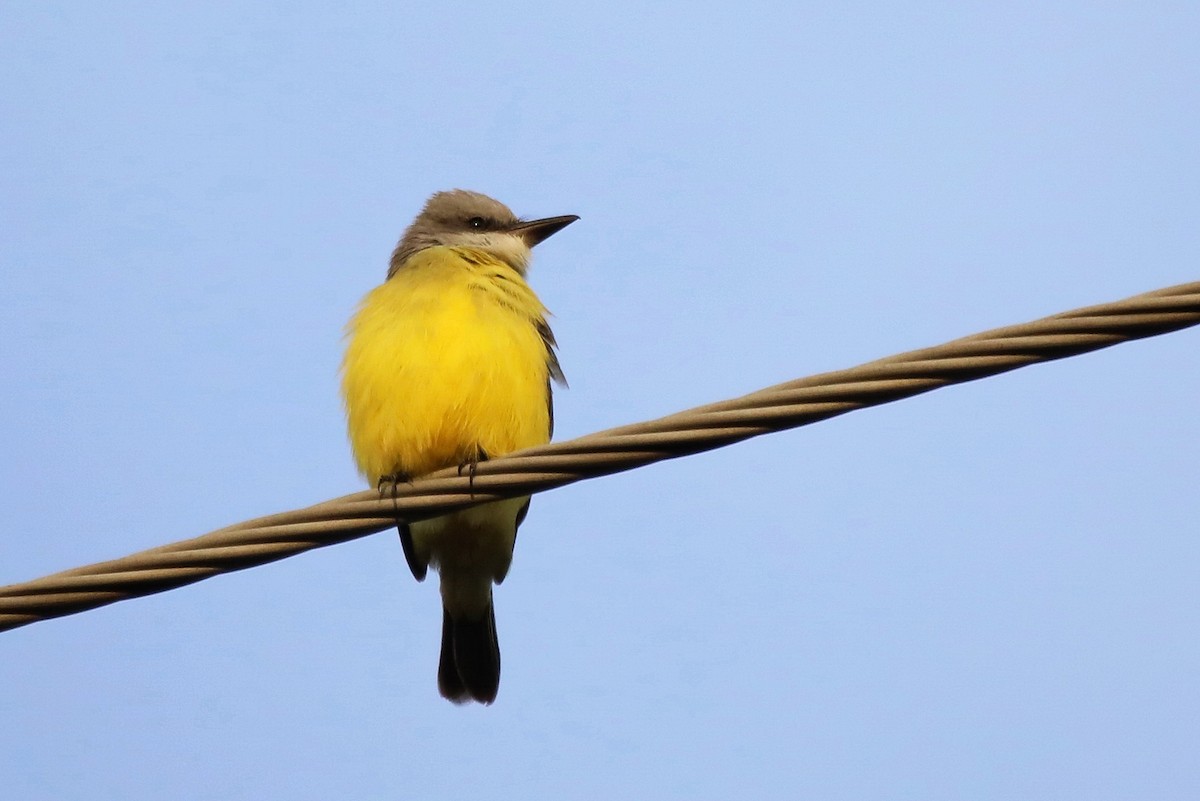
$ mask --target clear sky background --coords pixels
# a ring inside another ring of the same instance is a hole
[[[343,326],[361,296],[382,279],[394,240],[431,192],[455,186],[488,192],[529,217],[574,213],[583,219],[538,249],[531,282],[551,309],[571,390],[558,394],[558,438],[568,438],[995,327],[1200,278],[1200,6],[1177,2],[1038,2],[1010,3],[577,4],[6,2],[0,15],[0,471],[0,584],[18,582],[363,489],[350,458],[336,385]],[[0,634],[0,783],[10,799],[322,799],[461,798],[1194,799],[1200,779],[1199,331],[1190,330],[979,382],[536,497],[497,605],[505,673],[495,706],[457,708],[438,698],[434,680],[440,621],[435,582],[414,583],[391,532],[170,592]]]

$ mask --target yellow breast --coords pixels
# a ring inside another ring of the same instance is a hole
[[[490,457],[549,441],[549,349],[538,330],[546,311],[520,274],[503,262],[480,251],[438,246],[418,253],[382,285],[368,294],[348,327],[349,340],[342,371],[342,387],[352,448],[360,471],[374,485],[383,476],[400,473],[416,476],[461,463],[481,447]]]

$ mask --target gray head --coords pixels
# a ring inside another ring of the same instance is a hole
[[[414,221],[406,230],[392,256],[388,276],[401,269],[411,256],[423,249],[441,245],[473,248],[487,252],[503,260],[523,275],[527,271],[532,247],[579,218],[575,214],[527,221],[520,220],[505,204],[479,193],[457,189],[433,194]]]

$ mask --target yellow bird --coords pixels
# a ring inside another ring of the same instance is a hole
[[[522,222],[506,205],[479,193],[455,190],[434,194],[404,234],[392,256],[386,281],[367,295],[347,327],[348,345],[342,368],[342,389],[351,444],[360,473],[381,489],[448,467],[471,468],[479,461],[550,441],[553,425],[551,380],[564,383],[546,310],[525,279],[534,246],[579,218],[574,214]],[[456,703],[494,701],[499,686],[500,662],[491,587],[503,581],[511,563],[517,529],[529,509],[529,496],[481,505],[430,520],[397,524],[405,556],[414,577],[423,581],[430,564],[440,572],[444,622],[437,682],[441,695]]]

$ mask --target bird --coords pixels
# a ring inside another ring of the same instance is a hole
[[[552,383],[566,385],[546,308],[526,281],[533,247],[580,218],[573,214],[522,221],[502,202],[477,192],[457,189],[433,194],[403,234],[392,255],[385,281],[365,296],[347,326],[341,383],[349,440],[359,472],[381,492],[446,467],[473,472],[480,461],[550,441],[554,429]],[[439,573],[443,616],[437,683],[440,694],[455,704],[494,702],[499,688],[500,662],[492,589],[503,581],[511,565],[517,530],[529,510],[529,496],[478,505],[428,520],[397,523],[403,554],[414,577],[421,582],[432,565]]]

